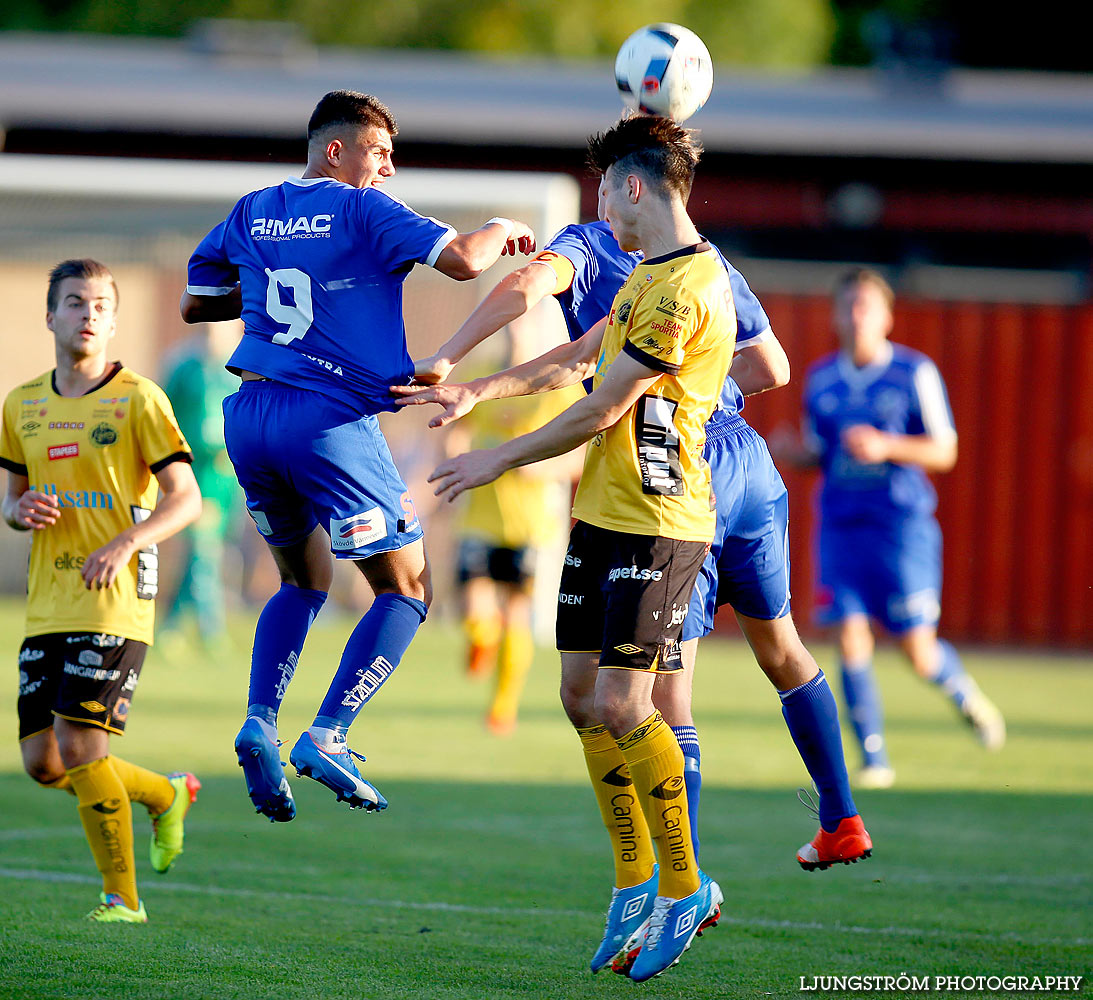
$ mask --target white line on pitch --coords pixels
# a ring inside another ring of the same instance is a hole
[[[579,917],[591,917],[589,911],[544,908],[479,906],[435,901],[426,902],[336,897],[313,893],[300,893],[272,890],[196,885],[174,882],[155,883],[157,890],[205,895],[316,901],[337,904],[435,912],[454,912],[487,915],[507,915]],[[723,923],[738,927],[850,933],[854,934],[905,937],[938,937],[948,939],[995,941],[1002,940],[1024,945],[1083,947],[1092,943],[1089,938],[1028,938],[1012,932],[985,933],[956,931],[947,928],[869,927],[844,924],[734,917],[722,913]],[[6,868],[0,867],[0,878],[58,883],[101,885],[99,878],[77,873]]]

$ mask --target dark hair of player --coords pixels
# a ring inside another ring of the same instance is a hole
[[[315,108],[308,123],[307,137],[309,143],[318,138],[324,140],[334,137],[331,133],[346,127],[385,129],[393,138],[397,133],[398,129],[394,116],[386,106],[374,96],[347,90],[331,91],[323,96]]]
[[[885,278],[877,271],[871,268],[857,267],[843,273],[836,282],[834,292],[837,296],[849,288],[864,285],[872,285],[880,291],[890,309],[894,308],[895,295],[891,286]]]
[[[66,259],[54,266],[50,272],[47,293],[47,311],[54,312],[58,306],[57,297],[61,283],[68,278],[88,279],[92,278],[109,279],[113,290],[115,309],[119,298],[116,282],[110,270],[103,264],[93,259]]]
[[[597,175],[604,175],[612,167],[625,174],[638,173],[666,193],[674,190],[685,202],[689,195],[696,167],[701,154],[701,145],[695,132],[682,127],[670,119],[658,116],[634,115],[622,119],[610,129],[589,137],[587,163]]]

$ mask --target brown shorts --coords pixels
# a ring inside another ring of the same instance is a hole
[[[136,688],[147,649],[146,643],[104,633],[56,633],[25,638],[19,653],[20,676],[18,708],[20,741],[52,727],[54,716],[89,725],[97,726],[117,734],[124,732],[131,699]]]
[[[682,669],[679,640],[697,575],[709,548],[707,543],[625,533],[601,528],[577,521],[572,531],[559,586],[556,634],[559,651],[600,651],[600,667],[617,667],[656,672],[672,672]]]

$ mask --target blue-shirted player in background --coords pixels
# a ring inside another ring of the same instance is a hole
[[[672,727],[683,751],[694,848],[698,852],[697,819],[701,785],[700,746],[692,714],[692,679],[699,638],[712,632],[715,609],[730,602],[760,665],[779,692],[787,725],[820,794],[821,829],[813,842],[802,847],[797,859],[807,870],[868,856],[872,846],[850,794],[835,701],[822,672],[799,638],[790,615],[786,490],[762,440],[742,417],[743,395],[737,381],[749,395],[786,383],[789,364],[760,303],[741,274],[725,258],[737,314],[736,353],[718,410],[707,425],[706,452],[718,501],[717,525],[710,555],[701,571],[683,629],[682,672],[657,675],[653,702]],[[574,343],[606,315],[617,291],[643,256],[621,250],[608,225],[601,221],[565,227],[532,262],[506,276],[444,346],[416,366],[419,383],[445,379],[455,364],[477,344],[551,294],[557,298]],[[603,943],[592,961],[594,971],[609,962],[640,920],[622,918],[642,887],[616,886]],[[406,396],[407,402],[441,402],[447,410],[431,422],[438,427],[466,413],[478,400],[473,388],[486,380],[478,380],[469,391],[454,385]]]
[[[879,272],[856,268],[839,279],[834,296],[834,320],[841,351],[817,362],[809,372],[804,391],[805,423],[803,448],[788,442],[778,451],[802,465],[819,465],[823,474],[820,505],[818,617],[836,628],[846,701],[864,757],[857,781],[863,787],[889,787],[894,779],[884,740],[881,702],[872,668],[874,641],[870,618],[895,636],[917,674],[942,688],[987,748],[999,749],[1006,739],[1003,716],[967,674],[953,646],[937,637],[941,584],[941,532],[934,513],[938,499],[926,473],[948,471],[956,462],[957,438],[945,387],[934,363],[924,355],[887,340],[893,324],[893,292]]]
[[[289,756],[298,773],[318,780],[355,808],[378,811],[388,803],[358,772],[345,736],[357,713],[392,673],[426,615],[432,592],[421,530],[412,502],[379,428],[376,413],[393,408],[388,386],[413,378],[402,315],[402,283],[415,264],[428,265],[457,280],[473,278],[502,254],[535,250],[531,229],[510,219],[494,219],[466,235],[413,211],[379,188],[394,172],[391,141],[398,128],[389,110],[373,96],[338,90],[322,97],[308,124],[308,165],[302,177],[250,193],[204,238],[191,257],[181,311],[187,323],[242,317],[246,332],[228,364],[243,380],[239,390],[225,401],[225,440],[251,515],[274,555],[283,582],[258,619],[253,653],[247,718],[235,741],[249,794],[258,811],[276,821],[292,820],[296,808],[277,751],[276,717],[311,624],[326,599],[333,572],[330,556],[354,560],[376,595],[351,637],[313,726],[299,737]]]

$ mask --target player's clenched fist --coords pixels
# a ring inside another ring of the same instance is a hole
[[[515,256],[517,252],[527,255],[533,253],[536,248],[536,240],[533,230],[526,224],[517,220],[512,220],[513,230],[506,242],[505,247],[502,251],[502,255],[508,255]]]

